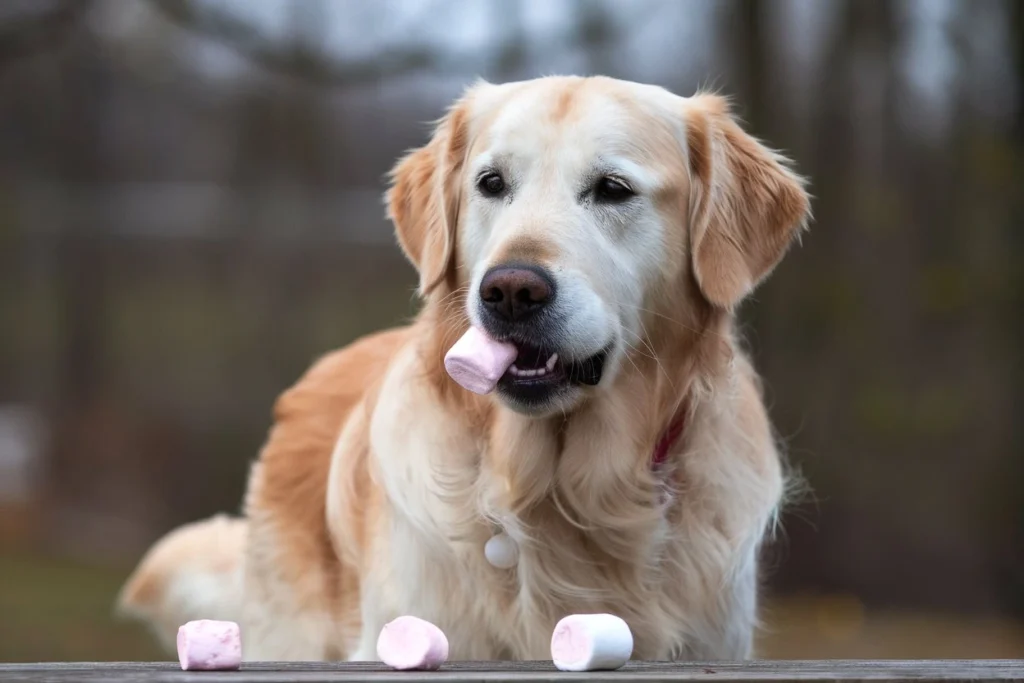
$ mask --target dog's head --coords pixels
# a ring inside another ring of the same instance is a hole
[[[441,120],[431,141],[402,159],[395,168],[387,202],[401,245],[420,273],[420,292],[439,307],[447,294],[463,292],[468,321],[519,348],[518,358],[499,383],[498,395],[512,409],[535,415],[572,409],[585,395],[610,384],[630,353],[649,344],[648,328],[662,320],[681,321],[698,305],[728,313],[771,271],[808,219],[809,202],[801,180],[788,169],[783,159],[740,129],[721,97],[705,94],[683,99],[657,87],[602,78],[555,77],[502,85],[477,84]]]

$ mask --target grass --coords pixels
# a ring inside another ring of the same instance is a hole
[[[115,620],[111,607],[128,569],[101,568],[5,549],[0,555],[0,661],[68,661],[169,660],[171,655],[160,650],[140,626]],[[856,599],[842,596],[818,596],[769,601],[765,611],[766,627],[760,647],[761,656],[772,658],[1024,658],[1024,625],[993,619],[967,619],[953,615],[866,611]]]
[[[895,610],[868,610],[854,596],[802,596],[767,601],[763,615],[765,627],[759,648],[763,656],[780,659],[1024,659],[1024,624],[1005,619]]]
[[[117,621],[111,612],[115,597],[128,571],[89,566],[4,549],[0,554],[0,661],[87,661],[160,660],[169,658],[138,625]]]

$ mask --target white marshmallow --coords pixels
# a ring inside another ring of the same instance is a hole
[[[577,672],[599,670],[611,670],[620,668],[631,658],[633,647],[633,638],[627,623],[617,616],[606,614],[579,614],[568,616],[559,621],[554,630],[551,645],[553,663],[559,670]]]
[[[514,345],[496,341],[485,332],[477,327],[470,327],[467,331],[449,350],[445,356],[444,363],[447,372],[456,382],[468,390],[482,395],[492,392],[500,379],[514,361],[518,352]]]
[[[413,616],[401,616],[386,624],[379,635],[377,643],[377,655],[382,662],[396,670],[436,670],[448,660],[449,644],[445,635],[436,625]]]
[[[228,621],[202,620],[195,620],[180,626],[177,635],[177,651],[182,670],[234,670],[239,668],[241,661],[241,643],[240,630],[237,623]]]

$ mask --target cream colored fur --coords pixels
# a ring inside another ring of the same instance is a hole
[[[734,337],[733,308],[772,270],[808,219],[808,196],[784,160],[739,129],[722,99],[708,94],[684,99],[657,88],[607,79],[551,78],[505,85],[477,84],[443,119],[433,140],[398,163],[388,200],[402,247],[420,271],[424,310],[412,325],[363,339],[324,358],[278,401],[274,428],[249,480],[244,546],[196,542],[144,559],[129,585],[147,584],[151,591],[126,591],[124,605],[167,633],[186,618],[241,614],[246,659],[373,659],[378,630],[389,620],[406,613],[429,619],[446,631],[456,659],[547,659],[554,623],[568,613],[607,611],[623,617],[634,631],[636,659],[737,659],[751,656],[757,613],[759,550],[777,515],[787,484],[753,369]],[[558,274],[568,347],[582,355],[611,343],[609,368],[599,387],[579,389],[548,409],[526,413],[499,398],[470,396],[445,377],[440,358],[476,315],[475,289],[485,268],[512,257],[540,263]],[[597,163],[627,177],[638,193],[627,209],[600,209],[575,200],[576,187]],[[499,159],[517,179],[517,194],[501,205],[473,195],[475,172]],[[483,544],[500,529],[520,543],[520,562],[514,570],[495,569],[484,560]],[[653,445],[680,409],[687,415],[686,429],[663,470],[651,470]],[[207,553],[230,556],[231,572],[200,574],[224,577],[224,593],[205,591],[192,567]],[[213,539],[214,529],[198,527],[189,533]],[[235,593],[234,572],[245,577],[241,591]],[[188,600],[171,599],[192,587]]]

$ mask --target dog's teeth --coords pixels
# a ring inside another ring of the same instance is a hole
[[[544,366],[536,368],[521,368],[513,363],[508,369],[509,374],[518,377],[532,377],[543,376],[553,371],[558,359],[558,354],[552,354]]]

